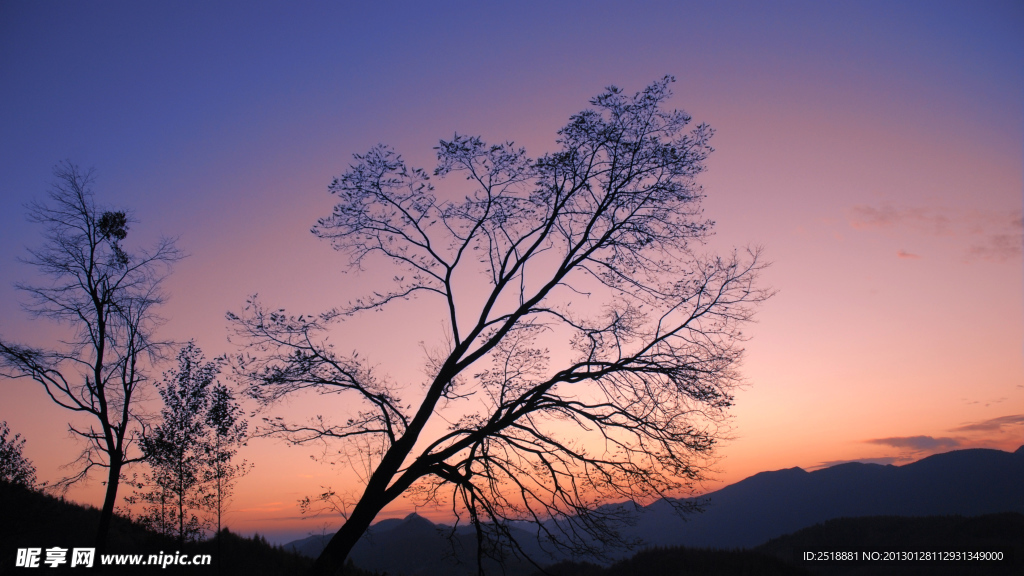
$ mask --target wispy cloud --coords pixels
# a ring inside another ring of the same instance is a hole
[[[989,235],[980,243],[972,244],[968,251],[969,257],[979,259],[993,261],[1006,261],[1014,258],[1020,255],[1022,251],[1022,236],[1020,233],[1010,234],[1002,234],[998,233]]]
[[[930,207],[900,207],[885,203],[877,206],[859,204],[847,210],[848,225],[857,230],[903,230],[930,236],[943,236],[961,239],[966,244],[965,255],[968,260],[984,260],[996,262],[1003,262],[1019,258],[1024,250],[1024,217],[1021,210],[1005,211],[955,210]],[[897,256],[901,258],[919,258],[920,255],[899,249]]]
[[[294,515],[289,516],[268,516],[260,519],[261,522],[283,522],[292,523],[298,521],[308,521],[316,519],[323,519],[321,518],[312,516]]]
[[[1018,414],[999,417],[978,422],[966,424],[952,429],[949,431],[958,432],[990,432],[999,431],[1008,426],[1024,424],[1024,414]]]
[[[810,468],[811,471],[854,462],[859,463],[870,464],[891,465],[910,461],[913,458],[903,457],[882,457],[878,458],[866,458],[847,460],[839,460],[822,462],[817,465]]]
[[[876,438],[864,440],[863,443],[887,448],[883,453],[894,453],[898,455],[823,462],[813,469],[823,468],[849,462],[857,462],[887,464],[905,464],[935,454],[957,449],[985,448],[1014,451],[1020,444],[1018,433],[1024,425],[1024,414],[1015,414],[974,422],[968,422],[948,430],[953,436],[940,436],[922,435]]]
[[[236,510],[236,512],[241,512],[245,513],[254,512],[275,512],[287,509],[290,507],[296,507],[293,505],[286,505],[281,502],[271,502],[255,506]]]
[[[866,443],[889,446],[901,449],[906,449],[918,452],[940,450],[954,448],[961,445],[961,441],[954,438],[942,437],[938,438],[923,435],[921,436],[897,437],[873,439],[865,441]]]
[[[886,204],[880,206],[858,205],[849,210],[848,219],[851,226],[856,229],[863,230],[886,228],[907,227],[932,234],[945,235],[952,233],[952,221],[950,217],[931,209],[919,207],[896,207]]]

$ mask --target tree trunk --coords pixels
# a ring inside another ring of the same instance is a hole
[[[351,515],[336,534],[331,539],[310,570],[310,575],[321,576],[334,576],[340,573],[352,549],[368,528],[376,516],[384,506],[383,502],[372,501],[364,497],[356,506]]]
[[[458,373],[453,367],[457,358],[465,352],[464,344],[453,352],[434,380],[415,416],[404,433],[387,451],[369,480],[368,484],[351,515],[317,559],[310,573],[319,576],[333,576],[341,572],[352,549],[368,528],[379,512],[397,496],[406,490],[416,478],[405,474],[398,481],[402,488],[396,491],[397,485],[390,485],[415,444],[430,417],[446,383],[451,381]]]
[[[179,547],[183,546],[185,537],[184,528],[184,492],[183,481],[181,481],[179,475],[179,491],[177,495],[178,503],[178,538],[177,538]]]
[[[115,506],[122,464],[119,458],[111,458],[104,503],[102,509],[96,536],[96,552],[97,556],[106,552],[107,537],[112,519],[114,507]]]
[[[215,433],[216,449],[215,472],[217,494],[216,495],[217,529],[218,539],[222,526],[222,518],[223,502],[222,485],[224,474],[223,467],[225,464],[222,459],[221,437],[219,433]]]

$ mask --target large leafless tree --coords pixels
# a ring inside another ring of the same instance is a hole
[[[162,239],[149,249],[130,253],[123,245],[132,220],[126,212],[97,207],[92,189],[93,174],[67,162],[55,168],[56,179],[47,201],[31,203],[27,217],[42,227],[44,243],[23,260],[39,272],[40,280],[16,286],[30,297],[24,307],[32,316],[54,320],[68,327],[68,338],[49,348],[37,348],[0,338],[0,367],[5,377],[29,377],[39,382],[54,403],[66,409],[84,415],[88,425],[70,424],[70,430],[84,441],[84,450],[73,468],[76,473],[59,484],[66,486],[84,478],[95,468],[106,468],[106,491],[97,532],[97,549],[103,551],[124,467],[142,457],[137,444],[139,428],[137,405],[140,386],[147,381],[146,367],[164,348],[152,335],[160,320],[154,309],[164,300],[159,287],[170,266],[182,257],[172,239]]]
[[[348,257],[351,269],[394,267],[393,281],[365,297],[319,315],[294,317],[251,300],[242,314],[228,316],[250,347],[237,361],[253,395],[269,404],[299,390],[345,395],[348,413],[314,415],[307,423],[269,419],[264,430],[300,443],[335,439],[355,443],[370,465],[363,492],[347,507],[347,519],[315,564],[315,573],[336,573],[359,538],[384,507],[411,489],[428,498],[450,502],[455,513],[477,529],[478,560],[491,549],[485,543],[509,537],[511,521],[534,520],[544,545],[600,548],[618,536],[599,504],[612,501],[646,501],[686,489],[703,476],[737,377],[742,326],[767,294],[754,283],[761,265],[756,249],[724,258],[701,256],[698,251],[713,224],[701,214],[702,190],[694,178],[705,169],[712,129],[680,111],[664,109],[672,79],[668,77],[631,96],[612,86],[559,131],[558,151],[533,159],[511,143],[488,145],[478,138],[457,135],[437,147],[438,164],[432,175],[410,167],[390,148],[379,146],[362,155],[328,188],[339,200],[331,215],[320,220],[312,231]],[[419,393],[399,390],[358,355],[339,355],[324,339],[337,320],[415,297],[439,310],[447,336],[441,352],[426,354],[431,376]],[[431,178],[465,177],[470,187],[455,184],[461,199],[435,191]]]

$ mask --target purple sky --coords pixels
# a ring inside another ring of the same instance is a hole
[[[392,145],[414,165],[433,168],[433,144],[458,132],[524,144],[534,156],[553,147],[556,130],[609,83],[635,92],[666,73],[677,76],[672,103],[717,129],[705,185],[705,213],[719,224],[709,250],[763,243],[772,266],[764,280],[780,292],[760,312],[743,370],[751,386],[738,394],[732,439],[722,450],[719,479],[728,483],[761,470],[861,459],[901,463],[937,451],[978,445],[1011,450],[1024,443],[1024,391],[1021,226],[1024,119],[1024,6],[1019,2],[688,2],[489,3],[39,2],[0,3],[0,335],[42,345],[57,332],[25,318],[12,282],[32,279],[31,270],[15,261],[40,235],[24,218],[23,204],[46,193],[54,164],[65,159],[97,170],[99,201],[135,211],[134,238],[176,235],[189,256],[169,281],[164,337],[195,340],[211,356],[231,351],[222,317],[256,291],[268,304],[306,312],[326,308],[361,294],[365,277],[340,274],[344,260],[307,231],[333,205],[325,187],[358,154],[380,142]],[[285,538],[314,529],[294,523],[296,499],[345,477],[335,469],[310,462],[308,452],[263,439],[246,448],[257,469],[240,486],[233,525]],[[55,480],[77,451],[64,432],[68,418],[28,382],[0,380],[0,417],[25,436],[42,480]],[[344,345],[361,348],[399,381],[419,378],[421,343],[437,336],[435,327],[408,322],[414,308],[397,307],[337,336]],[[72,493],[79,500],[98,501],[102,489],[97,481]],[[299,402],[287,408],[294,416],[313,409]]]

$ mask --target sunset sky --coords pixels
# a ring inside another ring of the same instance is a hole
[[[433,169],[437,139],[476,133],[489,142],[515,141],[534,156],[553,149],[557,130],[609,84],[633,94],[667,73],[676,76],[671,104],[717,130],[703,184],[705,214],[717,223],[708,251],[761,244],[772,265],[762,279],[778,293],[758,311],[742,370],[748,386],[737,393],[730,440],[723,443],[710,490],[768,469],[813,468],[850,460],[903,464],[937,452],[973,446],[1012,450],[1024,444],[1024,276],[1022,208],[1024,151],[1024,5],[1020,2],[526,2],[510,3],[30,2],[0,2],[0,336],[38,346],[54,342],[61,330],[26,317],[14,281],[34,281],[34,271],[16,260],[40,241],[39,229],[25,220],[25,204],[46,194],[55,163],[65,160],[96,169],[98,201],[132,210],[137,220],[126,243],[170,235],[189,255],[167,281],[162,337],[183,342],[193,337],[209,358],[238,350],[227,338],[226,311],[238,311],[253,292],[271,307],[314,313],[361,295],[366,275],[343,274],[345,259],[308,231],[335,203],[326,185],[377,142],[392,145],[413,165]],[[310,459],[318,450],[257,438],[241,454],[256,467],[239,485],[227,525],[243,534],[258,531],[278,543],[319,531],[327,518],[301,521],[296,501],[326,486],[353,490],[345,471]],[[0,381],[0,417],[27,440],[25,449],[41,480],[57,481],[81,448],[66,434],[70,415],[53,404],[38,385],[25,379]],[[438,339],[439,327],[407,320],[415,302],[361,319],[334,336],[340,349],[358,349],[399,383],[422,380],[422,349]],[[300,400],[263,415],[307,417],[321,405]],[[81,502],[102,503],[101,477],[68,493]],[[403,517],[413,505],[402,501],[385,514]]]

